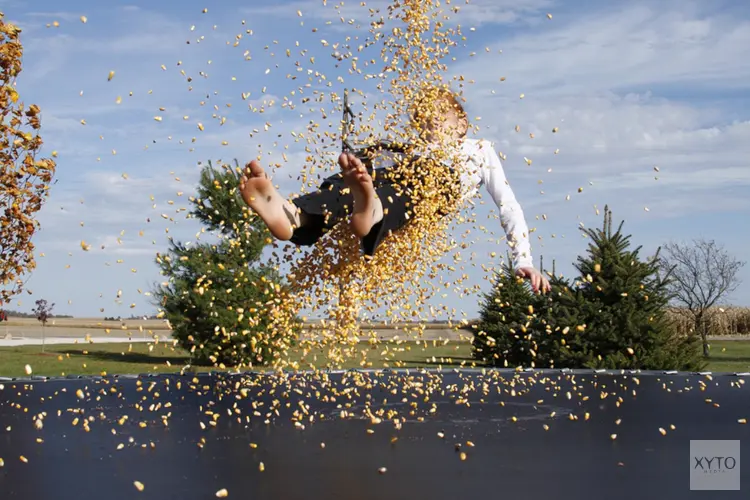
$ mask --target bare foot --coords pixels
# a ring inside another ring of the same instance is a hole
[[[377,200],[372,178],[365,167],[360,160],[353,155],[342,153],[339,158],[339,163],[342,169],[345,183],[351,191],[354,199],[354,204],[352,216],[350,224],[354,233],[361,238],[368,235],[376,221]]]
[[[293,231],[290,218],[292,214],[288,213],[287,201],[282,197],[274,187],[271,180],[265,172],[258,161],[252,160],[246,167],[246,173],[241,180],[240,189],[243,199],[248,205],[265,223],[274,237],[284,241],[291,239]]]

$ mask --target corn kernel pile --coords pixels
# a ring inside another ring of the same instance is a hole
[[[264,288],[269,300],[259,304],[238,304],[232,308],[238,318],[237,332],[218,327],[215,334],[226,339],[226,349],[234,349],[232,340],[257,324],[260,317],[274,320],[264,335],[247,338],[254,348],[268,347],[277,353],[274,368],[333,368],[352,358],[361,358],[361,366],[371,366],[357,343],[365,339],[362,329],[377,313],[389,323],[407,322],[399,342],[420,336],[428,320],[453,318],[460,312],[446,306],[427,305],[432,298],[451,289],[466,295],[479,290],[479,283],[468,289],[466,274],[448,284],[441,276],[466,265],[456,242],[448,236],[458,213],[452,179],[446,177],[446,166],[456,161],[446,149],[432,149],[430,158],[415,165],[405,162],[392,167],[395,174],[409,183],[414,204],[407,227],[388,237],[373,258],[360,255],[360,242],[344,222],[309,251],[289,245],[273,254],[270,264],[292,284],[285,291],[269,281],[252,282],[242,273],[235,278],[236,287],[251,286]],[[335,80],[315,68],[315,57],[294,62],[300,72],[299,86],[283,98],[282,109],[295,110],[295,101],[310,107],[319,105],[321,123],[311,120],[303,131],[292,132],[296,142],[304,144],[307,155],[303,167],[296,163],[289,168],[303,169],[300,194],[315,188],[322,178],[340,170],[336,158],[344,135],[358,147],[380,139],[406,145],[405,158],[429,149],[418,123],[409,118],[417,111],[421,117],[440,116],[448,109],[446,101],[440,98],[440,89],[449,88],[461,95],[464,77],[446,81],[447,63],[451,48],[465,41],[460,25],[449,27],[460,8],[438,2],[409,0],[391,4],[382,11],[360,4],[360,13],[370,12],[369,34],[362,36],[360,26],[347,22],[352,32],[331,45],[336,63]],[[42,140],[26,134],[28,156],[20,173],[39,177],[40,182],[9,190],[12,196],[28,198],[24,207],[14,202],[13,223],[3,224],[3,231],[18,236],[16,260],[8,259],[3,274],[6,285],[34,266],[31,238],[36,224],[31,219],[50,185],[56,164],[51,160],[36,161],[33,157]],[[341,89],[347,89],[361,101],[355,104],[357,116],[347,131],[336,118],[343,112]],[[289,334],[303,310],[327,318],[313,331],[302,331],[298,339]],[[323,346],[328,352],[326,360],[289,361],[288,353],[295,340],[305,353]],[[10,78],[20,70],[20,42],[3,47]],[[196,293],[210,295],[229,292],[214,288],[209,272],[200,278]],[[247,107],[259,116],[278,103],[272,97]],[[248,232],[236,227],[233,236],[218,235],[240,249]],[[253,37],[253,29],[246,29],[227,44],[238,48],[242,39]],[[196,83],[178,60],[177,66],[192,92]],[[26,114],[33,129],[38,127],[37,108],[32,106]],[[221,127],[228,123],[215,104],[213,116]],[[272,175],[284,174],[281,164],[264,165]],[[255,367],[252,359],[231,368],[215,362],[220,369]],[[17,33],[13,25],[3,24],[4,33],[13,40]],[[366,82],[375,82],[376,93],[357,90]],[[162,105],[153,119],[162,123],[168,110]],[[117,70],[107,69],[106,82],[117,82]],[[177,216],[161,213],[161,219],[177,225]],[[17,96],[5,86],[6,101],[16,102]],[[209,131],[206,121],[196,123],[199,134]],[[92,244],[81,240],[79,249],[92,252]],[[452,252],[456,266],[448,265],[443,258]],[[388,360],[391,353],[388,345],[378,355]],[[274,141],[285,161],[287,147]],[[256,216],[249,210],[244,211],[248,222]],[[274,124],[266,120],[264,132],[271,130]],[[17,289],[2,291],[17,294],[22,284],[19,280]],[[86,16],[80,16],[81,24],[91,24]],[[46,27],[61,29],[57,20]],[[246,61],[253,61],[249,49],[244,55]],[[192,137],[190,151],[194,151],[197,138]],[[284,50],[287,59],[293,58],[291,49]],[[114,101],[121,106],[124,101],[120,94]],[[157,253],[157,262],[170,259]],[[270,151],[257,157],[263,163]],[[152,194],[153,209],[160,202]],[[146,297],[152,294],[138,289],[138,294]],[[241,94],[244,101],[250,99],[250,92]],[[458,217],[461,223],[469,222],[468,217]],[[200,340],[195,341],[192,349],[200,348]],[[168,71],[168,64],[161,64],[161,71]],[[115,301],[121,304],[122,289]],[[341,4],[332,7],[338,15]],[[4,169],[13,180],[12,169]],[[201,43],[204,34],[192,41]],[[329,10],[326,0],[320,8]],[[322,39],[323,47],[332,44]],[[305,18],[300,10],[296,18]]]
[[[360,243],[345,223],[341,224],[319,242],[309,254],[300,256],[303,250],[291,247],[280,260],[291,265],[292,291],[280,300],[274,313],[276,331],[268,334],[274,338],[283,339],[281,332],[290,330],[288,321],[298,310],[325,311],[330,320],[305,338],[305,347],[325,345],[329,352],[327,367],[334,367],[355,356],[363,355],[357,344],[365,338],[360,329],[378,309],[384,309],[388,322],[415,325],[405,327],[404,338],[418,338],[426,323],[437,315],[435,308],[425,306],[440,289],[435,282],[447,265],[440,260],[458,245],[448,237],[450,226],[458,212],[454,182],[446,176],[446,166],[455,166],[457,159],[446,149],[438,148],[415,166],[407,161],[399,161],[392,167],[397,176],[411,184],[414,204],[407,226],[391,235],[372,257],[360,255]],[[378,87],[385,97],[375,104],[364,101],[357,106],[373,110],[369,117],[361,118],[349,131],[353,137],[380,138],[398,144],[406,144],[406,158],[430,148],[419,123],[410,120],[415,113],[426,117],[443,115],[449,103],[440,98],[440,91],[454,86],[444,80],[447,66],[443,61],[461,34],[459,28],[445,28],[445,15],[438,7],[439,2],[407,0],[389,8],[387,23],[396,25],[385,32],[383,20],[371,23],[371,40],[378,40],[382,46],[381,57],[386,68],[378,75],[366,75],[380,80]],[[313,189],[319,181],[315,172],[334,173],[339,167],[330,156],[309,156],[310,164],[304,178]],[[341,134],[316,134],[317,124],[312,124],[307,134],[319,150],[335,149]],[[382,133],[378,134],[376,110],[387,110]],[[362,74],[357,56],[352,56],[351,76]],[[388,347],[381,353],[388,360]],[[362,359],[360,365],[368,366],[367,359]]]

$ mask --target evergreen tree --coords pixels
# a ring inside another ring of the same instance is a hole
[[[229,237],[242,242],[242,246],[251,262],[257,262],[266,246],[270,241],[270,233],[262,220],[253,214],[242,199],[239,189],[239,185],[241,178],[241,169],[236,159],[234,168],[224,164],[219,172],[215,169],[210,161],[202,168],[197,190],[197,197],[191,197],[192,208],[189,213],[191,217],[196,219],[204,225],[208,231],[216,232],[225,237]]]
[[[251,215],[239,193],[240,169],[224,166],[222,171],[215,170],[210,162],[202,170],[196,197],[190,197],[192,208],[190,215],[204,224],[207,230],[218,233],[219,243],[184,244],[170,240],[170,247],[166,255],[157,255],[157,263],[168,280],[155,288],[154,296],[173,329],[173,334],[180,346],[192,353],[194,364],[234,367],[264,364],[277,356],[290,345],[291,334],[286,338],[270,338],[267,328],[270,322],[266,304],[279,297],[284,288],[281,279],[273,269],[260,263],[263,250],[270,240],[268,230],[257,217]]]
[[[581,325],[585,324],[583,300],[575,291],[569,280],[561,276],[557,276],[553,274],[550,280],[551,292],[545,295],[539,294],[535,296],[535,307],[538,320],[544,328],[544,341],[539,343],[539,351],[544,362],[543,366],[537,363],[537,367],[554,368],[578,368],[582,366],[578,346],[581,333]]]
[[[527,286],[517,277],[512,265],[502,265],[500,272],[495,272],[491,293],[483,295],[484,301],[481,310],[480,319],[472,343],[473,358],[495,366],[511,366],[528,365],[532,356],[529,352],[530,340],[527,335],[529,319],[529,307],[532,303],[532,295]]]
[[[511,264],[502,266],[501,270],[495,273],[492,291],[485,295],[472,345],[473,357],[491,366],[508,367],[534,367],[539,368],[564,367],[559,364],[565,360],[566,342],[564,338],[570,328],[566,328],[565,323],[576,321],[571,315],[576,309],[568,308],[557,308],[555,297],[567,290],[568,284],[563,278],[552,276],[550,283],[553,291],[548,295],[534,294],[529,284],[517,276],[517,271]]]
[[[576,266],[581,278],[563,300],[568,306],[579,309],[580,318],[584,319],[581,334],[576,336],[570,347],[578,361],[589,368],[632,369],[665,369],[688,370],[700,369],[703,365],[695,339],[679,337],[667,317],[667,306],[671,296],[668,290],[669,276],[660,278],[658,257],[642,262],[639,255],[641,247],[629,251],[630,237],[622,234],[623,221],[615,232],[612,231],[612,214],[606,206],[603,229],[589,229],[583,230],[590,240],[587,254],[578,258]]]
[[[602,230],[584,230],[590,241],[587,254],[578,258],[576,268],[580,277],[573,283],[553,273],[550,283],[553,291],[546,295],[532,293],[529,286],[518,279],[513,268],[505,265],[496,275],[491,293],[485,296],[473,343],[474,358],[489,365],[513,367],[532,367],[679,370],[701,370],[705,365],[700,355],[700,339],[694,336],[681,336],[671,323],[666,311],[671,294],[668,290],[670,276],[660,277],[658,253],[653,259],[642,261],[639,255],[640,247],[629,251],[629,237],[622,234],[622,222],[616,232],[612,232],[612,216],[607,206]]]

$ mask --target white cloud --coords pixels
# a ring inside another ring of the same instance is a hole
[[[290,19],[300,19],[297,15],[297,10],[303,13],[301,20],[312,19],[332,22],[332,26],[340,31],[351,30],[356,26],[366,27],[369,23],[381,19],[388,20],[389,9],[394,3],[387,0],[371,0],[362,4],[355,2],[336,2],[323,6],[316,2],[299,0],[260,7],[241,9],[242,14],[257,16],[274,16]],[[445,24],[449,26],[459,24],[466,26],[478,26],[486,24],[506,24],[525,19],[526,15],[537,13],[553,4],[552,0],[474,0],[470,2],[442,6],[439,19],[444,20],[443,16],[449,16]],[[458,7],[458,12],[451,11],[454,7]]]
[[[475,116],[481,111],[483,134],[497,141],[495,146],[509,157],[505,165],[514,187],[522,192],[528,209],[550,211],[567,195],[583,200],[595,196],[600,203],[609,198],[631,201],[640,211],[648,205],[651,218],[667,214],[673,218],[695,209],[696,197],[704,201],[708,212],[746,207],[743,194],[727,191],[738,186],[750,186],[750,121],[727,121],[726,108],[717,94],[707,101],[705,92],[734,85],[750,75],[750,62],[738,56],[744,45],[736,45],[738,39],[749,35],[748,20],[721,14],[696,18],[690,17],[690,9],[675,11],[639,4],[623,9],[591,13],[557,27],[553,20],[545,32],[522,33],[489,46],[503,46],[502,56],[482,52],[453,67],[451,72],[477,81],[467,87],[468,109]],[[675,92],[695,92],[697,99],[670,97]],[[711,69],[705,72],[695,61],[704,61]],[[523,157],[532,158],[533,164],[527,167]],[[531,182],[544,181],[535,190]],[[584,187],[584,193],[576,194],[577,187]]]
[[[493,45],[504,50],[501,56],[479,52],[477,56],[454,66],[451,73],[470,75],[481,89],[493,89],[515,98],[520,90],[531,96],[538,94],[588,94],[639,86],[688,84],[716,89],[743,88],[750,73],[750,65],[744,56],[746,47],[750,44],[750,19],[727,14],[713,13],[699,17],[691,17],[691,3],[668,7],[658,3],[637,2],[624,8],[618,5],[608,10],[582,13],[574,20],[559,25],[553,20],[543,27],[509,39],[503,38]],[[493,71],[469,72],[471,67],[497,68]],[[500,85],[499,76],[507,75],[507,81]]]
[[[29,12],[25,13],[26,18],[27,17],[44,20],[55,20],[74,21],[79,20],[80,16],[74,13],[61,11],[37,11],[33,12]]]
[[[33,277],[33,287],[63,303],[71,296],[80,315],[95,315],[99,291],[121,288],[134,293],[123,302],[142,300],[133,291],[159,279],[152,253],[166,249],[166,234],[191,241],[199,227],[177,211],[194,191],[201,161],[248,161],[261,151],[264,165],[284,163],[273,175],[286,195],[301,191],[299,176],[306,162],[305,139],[296,142],[290,132],[302,132],[310,122],[326,122],[308,109],[331,108],[330,102],[301,105],[301,96],[358,87],[368,96],[382,97],[347,71],[346,63],[336,70],[320,37],[332,43],[348,35],[366,37],[367,8],[382,8],[386,2],[367,2],[366,9],[348,1],[340,14],[313,1],[246,9],[247,26],[241,27],[234,12],[214,17],[180,10],[155,12],[141,8],[118,8],[111,33],[85,31],[101,22],[93,13],[85,26],[75,16],[75,31],[65,23],[56,31],[29,27],[26,66],[18,87],[24,101],[38,101],[43,110],[45,149],[59,150],[58,183],[40,217],[43,227],[37,246],[48,254]],[[617,221],[624,219],[634,242],[650,250],[670,238],[687,239],[699,233],[726,243],[729,250],[741,256],[750,241],[728,222],[750,211],[746,193],[750,185],[750,115],[745,88],[750,71],[745,47],[750,46],[750,20],[747,15],[692,2],[640,2],[586,10],[576,5],[536,0],[518,2],[477,0],[461,5],[461,13],[453,19],[468,36],[468,47],[455,50],[458,61],[449,70],[477,83],[466,86],[470,115],[481,115],[482,134],[507,156],[506,172],[533,228],[534,257],[544,254],[547,269],[555,258],[559,270],[569,274],[577,253],[586,249],[578,228],[602,224],[594,209],[609,204]],[[490,251],[505,255],[505,248],[475,233],[476,268],[466,264],[472,283],[484,283],[479,264],[491,264]],[[294,74],[294,59],[303,48],[320,61],[310,68],[324,68],[330,87],[301,71]],[[493,203],[486,194],[477,209],[478,221],[502,237],[499,221],[487,218]],[[250,113],[240,94],[251,91],[254,105],[273,96],[277,104],[262,114]],[[319,21],[330,19],[336,26],[340,15],[366,26],[358,30],[346,23],[331,37]],[[70,281],[71,272],[87,268],[83,256],[92,267],[110,264],[100,276],[91,271],[82,283]],[[250,26],[257,31],[237,48],[227,47],[225,42]],[[470,299],[456,299],[470,315],[476,304]],[[285,96],[299,105],[295,110],[280,108]],[[750,305],[748,291],[740,291],[736,300]],[[195,78],[190,92],[180,69]],[[80,250],[81,239],[93,245],[90,253]],[[254,55],[250,63],[240,58],[245,49]],[[297,52],[281,62],[285,47]],[[118,72],[112,82],[105,81],[111,68]],[[205,34],[202,44],[184,43]],[[123,104],[114,105],[115,96],[122,95]],[[122,245],[115,240],[125,230]]]

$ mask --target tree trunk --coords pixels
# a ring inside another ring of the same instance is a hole
[[[704,315],[700,314],[695,317],[695,321],[694,326],[695,331],[699,332],[702,340],[703,348],[703,354],[704,358],[710,358],[709,346],[707,336],[707,329],[704,321],[703,320],[703,316]]]
[[[45,351],[45,327],[43,323],[42,332],[42,353],[46,352]]]

